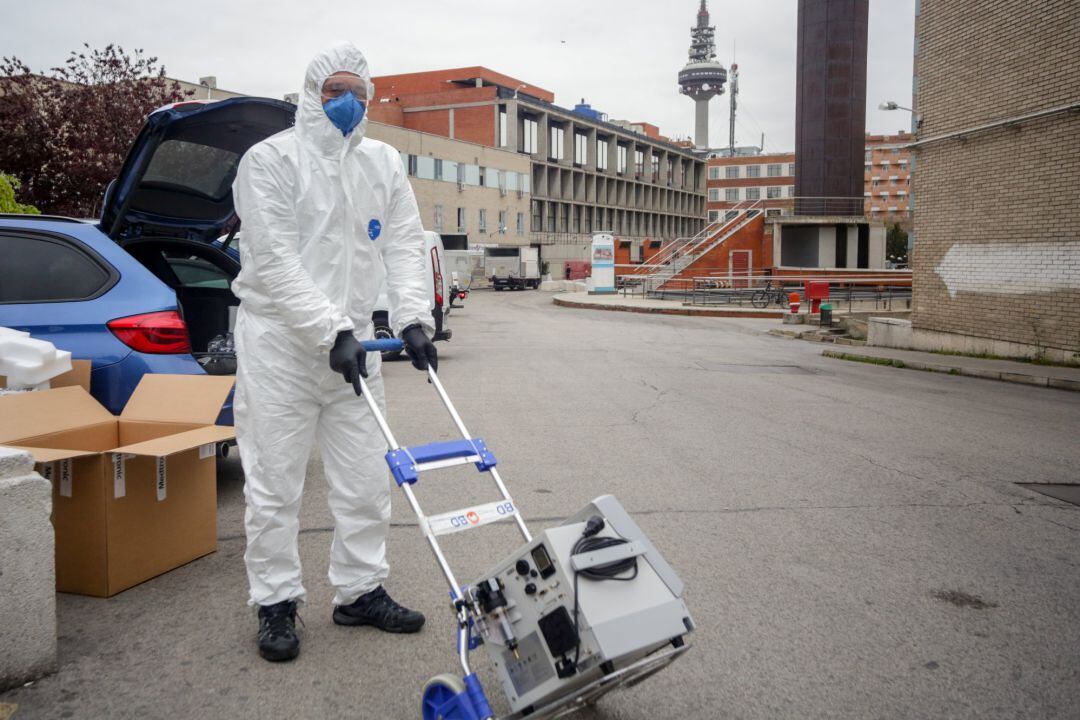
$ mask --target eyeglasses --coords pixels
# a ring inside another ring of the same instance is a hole
[[[336,75],[328,78],[324,81],[321,91],[323,101],[336,98],[350,92],[361,101],[367,101],[367,84],[362,78],[354,76]]]

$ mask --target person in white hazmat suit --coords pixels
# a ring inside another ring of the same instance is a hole
[[[425,284],[424,239],[415,199],[396,150],[364,136],[366,104],[374,92],[366,60],[354,46],[343,43],[317,55],[308,65],[295,126],[252,147],[241,160],[232,190],[244,231],[240,272],[232,287],[240,301],[235,330],[238,366],[234,407],[238,445],[245,476],[247,550],[245,556],[252,605],[259,606],[258,652],[270,661],[292,660],[300,652],[295,627],[296,605],[305,600],[298,549],[298,516],[310,448],[318,438],[335,526],[330,555],[329,578],[335,589],[333,621],[342,625],[371,625],[389,632],[417,632],[425,617],[394,602],[381,587],[388,574],[385,544],[391,504],[385,441],[359,392],[358,372],[381,409],[385,407],[379,353],[365,354],[358,341],[373,337],[371,314],[382,279],[386,277],[393,328],[418,370],[437,365],[436,351],[429,338],[435,332]]]

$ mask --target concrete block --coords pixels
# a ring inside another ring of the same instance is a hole
[[[0,609],[0,692],[55,671],[57,658],[54,550],[54,532],[50,521],[52,492],[50,483],[33,471],[30,454],[0,446]]]
[[[911,321],[897,318],[885,317],[870,317],[867,324],[867,345],[872,346],[900,348],[912,348],[912,330]]]
[[[785,313],[782,319],[783,324],[805,324],[806,320],[806,316],[802,314]]]

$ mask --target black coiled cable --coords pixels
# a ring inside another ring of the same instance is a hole
[[[580,576],[597,581],[611,580],[616,581],[631,581],[638,576],[638,565],[636,556],[597,565],[583,570],[575,570],[574,579],[574,625],[577,632],[577,640],[575,650],[574,663],[575,669],[579,661],[581,640],[581,635],[578,622],[579,606],[578,582]],[[594,551],[629,543],[626,539],[619,537],[595,537],[605,525],[602,518],[595,516],[587,522],[583,535],[572,548],[572,555]],[[619,577],[628,572],[632,572],[629,576]]]

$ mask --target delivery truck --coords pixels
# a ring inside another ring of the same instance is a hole
[[[485,273],[495,290],[512,289],[535,289],[539,287],[540,277],[539,249],[535,247],[485,248]]]

